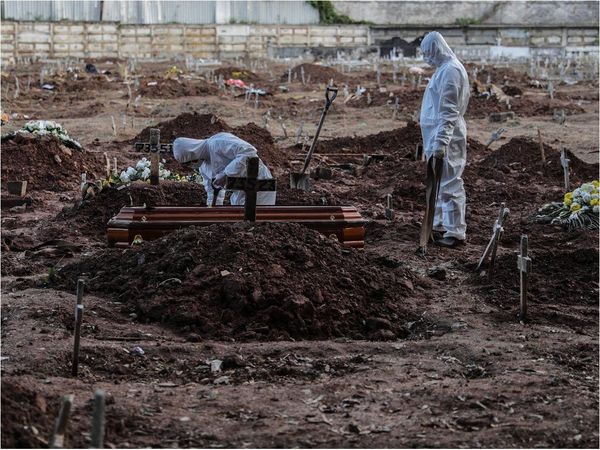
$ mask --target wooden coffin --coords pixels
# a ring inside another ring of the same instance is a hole
[[[145,240],[157,239],[177,229],[188,226],[206,226],[217,223],[232,223],[244,221],[244,206],[220,206],[211,208],[203,207],[123,207],[118,214],[107,223],[107,235],[109,244],[119,247],[128,247],[132,242],[137,234]],[[345,206],[257,206],[257,222],[285,222],[298,223],[316,230],[329,237],[334,237],[348,247],[364,248],[364,220],[356,208]]]

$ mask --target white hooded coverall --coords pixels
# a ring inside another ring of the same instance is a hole
[[[211,207],[214,194],[211,180],[222,173],[229,177],[246,177],[247,159],[258,156],[256,148],[249,143],[230,133],[222,132],[201,140],[186,138],[176,138],[173,145],[173,152],[176,160],[183,163],[197,160],[201,162],[199,170],[203,179],[203,184],[207,194],[207,205]],[[257,192],[257,205],[274,205],[276,200],[276,192]],[[231,205],[245,205],[245,191],[234,191],[230,198]],[[261,160],[259,164],[258,179],[273,179],[272,174]],[[221,189],[217,198],[217,205],[223,205],[225,190]]]
[[[421,48],[425,61],[437,68],[426,88],[421,108],[420,123],[425,153],[428,159],[435,154],[445,153],[439,193],[436,204],[433,226],[434,230],[445,231],[444,237],[452,237],[463,241],[466,236],[466,222],[465,218],[466,198],[462,177],[466,162],[467,129],[464,118],[470,95],[469,83],[466,71],[439,32],[431,32],[426,35],[421,44]]]

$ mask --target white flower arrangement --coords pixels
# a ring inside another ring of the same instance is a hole
[[[50,135],[57,137],[62,143],[69,147],[77,149],[83,149],[80,143],[69,137],[67,131],[59,124],[55,122],[42,120],[38,121],[33,120],[26,123],[17,133],[24,134],[32,134],[41,136]]]
[[[583,184],[571,192],[567,192],[564,196],[562,202],[555,202],[545,205],[539,209],[536,218],[537,222],[556,224],[564,226],[570,230],[580,228],[599,229],[600,224],[600,220],[598,216],[599,212],[600,192],[599,194],[600,183],[597,179],[593,181]]]
[[[150,178],[151,168],[151,161],[144,157],[136,163],[134,167],[129,167],[117,176],[115,173],[109,181],[113,184],[127,184],[136,181],[141,181],[148,182]],[[183,182],[201,182],[202,180],[198,180],[198,175],[184,176],[180,175],[165,168],[164,165],[165,161],[163,159],[159,164],[159,180],[171,180]]]

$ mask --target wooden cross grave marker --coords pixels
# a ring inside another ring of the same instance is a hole
[[[493,275],[493,273],[497,251],[498,244],[500,240],[501,236],[504,231],[503,227],[508,217],[510,210],[506,207],[505,203],[501,203],[498,219],[494,223],[492,235],[480,259],[476,268],[476,272],[480,270],[488,256],[490,256],[489,273],[490,279]]]
[[[136,142],[134,145],[134,149],[138,152],[151,153],[150,157],[151,165],[150,183],[153,185],[159,185],[159,175],[160,153],[173,152],[173,143],[160,143],[160,130],[157,128],[151,128],[149,140],[148,142]]]
[[[227,177],[226,186],[226,190],[237,190],[246,192],[245,207],[245,213],[244,220],[256,222],[256,211],[257,193],[267,191],[276,191],[276,179],[258,180],[259,162],[259,157],[251,157],[248,161],[246,177]]]

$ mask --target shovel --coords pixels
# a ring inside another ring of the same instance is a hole
[[[306,173],[313,153],[326,115],[330,107],[337,96],[338,90],[337,88],[327,87],[325,94],[326,101],[315,136],[314,136],[313,141],[305,159],[303,168],[301,172],[290,172],[290,187],[303,190],[308,190],[310,186],[310,176]],[[330,98],[330,91],[332,95]]]
[[[435,205],[439,193],[441,177],[443,166],[443,159],[431,156],[427,163],[426,190],[426,205],[425,214],[422,225],[420,234],[419,251],[420,254],[425,255],[426,253],[427,245],[432,236],[433,221],[435,212]]]

